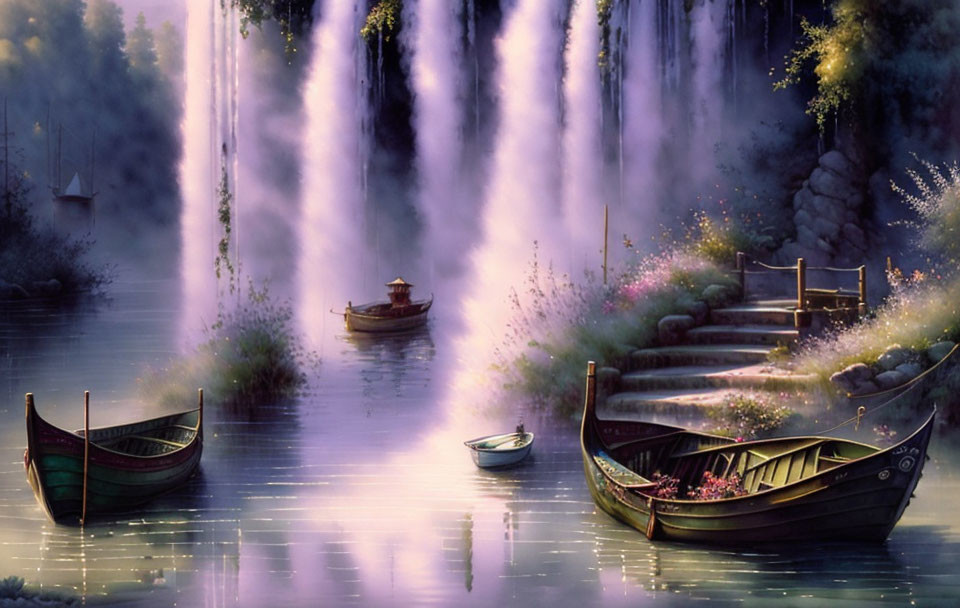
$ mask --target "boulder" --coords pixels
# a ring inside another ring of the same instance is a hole
[[[850,391],[850,394],[854,396],[859,396],[866,395],[878,392],[880,390],[876,383],[872,381],[867,381],[857,385],[853,391]]]
[[[896,370],[890,370],[878,374],[873,380],[880,389],[885,390],[899,386],[905,383],[908,379],[906,375]]]
[[[699,326],[704,324],[707,322],[709,315],[709,306],[703,301],[697,300],[686,306],[686,313],[691,316],[694,320],[695,325]]]
[[[814,224],[814,219],[810,212],[806,209],[801,209],[795,213],[794,218],[794,223],[798,226],[803,226],[810,227]]]
[[[660,345],[672,345],[680,343],[684,338],[687,331],[696,325],[693,317],[689,315],[669,315],[662,318],[658,323],[658,334]]]
[[[845,209],[842,203],[828,197],[814,195],[811,200],[811,207],[814,214],[836,224],[843,224],[845,217]]]
[[[709,307],[714,308],[721,307],[736,298],[738,289],[736,287],[717,284],[711,284],[704,289],[701,295],[701,300],[705,302]]]
[[[814,219],[812,226],[812,228],[817,235],[825,240],[834,240],[840,235],[840,226],[821,215]]]
[[[806,247],[811,248],[815,247],[817,238],[816,234],[811,229],[805,225],[801,224],[797,226],[797,242]]]
[[[922,366],[918,362],[909,361],[896,367],[894,371],[901,373],[905,376],[907,381],[914,379],[924,371]]]
[[[842,153],[837,150],[830,150],[820,157],[819,162],[819,166],[824,169],[851,180],[855,177],[854,166]]]
[[[857,226],[851,223],[847,223],[843,225],[842,232],[844,237],[849,244],[863,251],[867,251],[867,246],[865,233]]]
[[[841,177],[834,173],[826,171],[818,167],[812,173],[810,179],[810,188],[813,193],[843,201],[852,196],[857,192],[857,188],[846,179]]]
[[[812,205],[814,197],[813,193],[807,188],[802,188],[795,193],[793,200],[793,207],[795,210],[806,209],[810,209]]]
[[[848,393],[855,394],[864,394],[862,393],[857,393],[858,388],[865,383],[873,384],[872,382],[874,375],[872,369],[864,363],[855,363],[834,374],[830,377],[830,382],[840,389]],[[873,385],[874,389],[877,385]]]
[[[882,370],[887,371],[893,370],[898,366],[906,362],[915,353],[909,349],[901,347],[898,343],[887,347],[883,354],[881,354],[876,363]]]
[[[953,341],[946,340],[935,343],[925,350],[925,355],[932,365],[939,362],[954,348],[955,344]]]

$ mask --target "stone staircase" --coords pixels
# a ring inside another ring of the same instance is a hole
[[[629,370],[625,370],[614,384],[616,392],[607,396],[602,408],[610,416],[634,415],[647,419],[663,417],[690,422],[702,419],[707,409],[722,404],[732,395],[745,391],[765,390],[769,391],[794,390],[811,382],[813,378],[782,370],[768,363],[768,355],[777,345],[790,346],[800,338],[800,332],[794,326],[793,302],[782,300],[762,300],[711,310],[707,324],[687,330],[681,344],[636,350],[631,354]]]

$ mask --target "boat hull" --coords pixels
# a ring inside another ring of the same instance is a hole
[[[202,436],[197,430],[183,447],[156,456],[135,456],[104,448],[93,442],[105,440],[111,435],[111,428],[91,431],[87,478],[87,515],[127,510],[145,503],[181,485],[196,472],[202,453]],[[84,440],[82,435],[66,431],[50,424],[28,408],[28,446],[25,461],[27,478],[41,507],[52,520],[60,522],[76,521],[80,518],[83,507],[84,479]],[[190,422],[191,416],[176,415],[142,423],[116,427],[129,435],[158,422]],[[174,432],[189,434],[189,430],[175,428]]]
[[[533,433],[512,433],[508,434],[488,436],[464,442],[470,450],[473,461],[479,468],[493,468],[509,466],[520,462],[528,456],[532,448],[535,437]],[[515,442],[520,444],[514,447]]]
[[[863,461],[828,471],[806,481],[755,495],[722,501],[659,501],[618,484],[605,475],[585,451],[584,456],[585,473],[592,496],[601,509],[623,522],[658,539],[708,543],[732,544],[776,541],[831,540],[884,541],[900,518],[920,477],[930,432],[907,445],[907,451],[897,455],[882,453]],[[907,453],[914,464],[905,472],[900,465],[904,458]],[[651,524],[651,511],[656,512]]]
[[[793,481],[737,497],[714,500],[681,500],[656,497],[651,483],[609,456],[608,452],[636,448],[635,454],[657,464],[647,466],[651,472],[666,461],[650,454],[669,449],[664,446],[701,441],[704,446],[693,452],[713,455],[717,463],[721,453],[736,454],[748,444],[729,444],[723,439],[657,425],[597,420],[594,415],[589,378],[586,404],[581,433],[581,449],[587,485],[597,505],[608,514],[646,534],[650,539],[723,544],[821,540],[884,541],[901,517],[920,478],[933,425],[932,415],[915,433],[894,447],[867,453],[868,445],[847,443],[866,454],[798,478]],[[799,448],[791,457],[780,457],[787,467],[783,477],[804,466],[807,458]],[[781,442],[809,443],[811,452],[829,438],[776,439]],[[724,468],[731,471],[737,462],[734,457]],[[777,475],[775,465],[768,479]]]
[[[370,314],[362,312],[363,307],[349,308],[344,313],[346,331],[369,333],[389,333],[407,331],[421,327],[427,323],[429,310],[432,305],[432,300],[424,302],[419,302],[407,307],[410,312],[404,311],[400,314],[390,314],[390,310],[386,309],[388,314]]]

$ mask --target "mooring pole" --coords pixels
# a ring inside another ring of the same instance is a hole
[[[806,263],[803,257],[797,259],[797,310],[801,311],[805,310],[806,273]]]
[[[607,272],[608,250],[608,205],[604,204],[604,225],[603,248],[603,284],[607,285]]]
[[[80,522],[82,526],[86,520],[87,505],[88,483],[89,453],[89,398],[90,394],[89,391],[84,391],[84,453],[83,476],[83,485],[82,510]]]
[[[199,387],[198,392],[198,411],[199,409],[198,417],[197,432],[202,436],[203,410],[204,406],[203,389]]]

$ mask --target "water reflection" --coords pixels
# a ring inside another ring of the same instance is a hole
[[[776,599],[817,604],[836,602],[952,603],[960,594],[953,572],[960,553],[960,514],[950,505],[960,494],[960,473],[938,436],[915,499],[886,545],[827,545],[729,549],[652,542],[596,509],[586,489],[575,427],[524,412],[526,423],[538,436],[532,456],[509,470],[489,471],[474,467],[462,439],[514,427],[516,411],[490,418],[443,401],[450,366],[448,341],[439,328],[376,339],[340,335],[336,355],[328,355],[300,399],[241,410],[210,409],[200,476],[136,513],[109,517],[83,529],[49,524],[38,508],[24,478],[22,391],[48,396],[37,405],[57,423],[72,428],[81,418],[75,391],[94,384],[94,423],[156,414],[136,398],[135,377],[126,372],[169,351],[174,318],[144,286],[130,286],[108,306],[72,312],[36,313],[32,322],[33,349],[15,348],[11,337],[26,337],[8,316],[0,319],[4,364],[0,390],[11,397],[0,406],[0,576],[15,574],[48,588],[67,588],[95,600],[107,594],[122,605],[172,606],[457,605],[632,605],[649,602],[682,605],[705,598],[720,604],[766,604]]]

